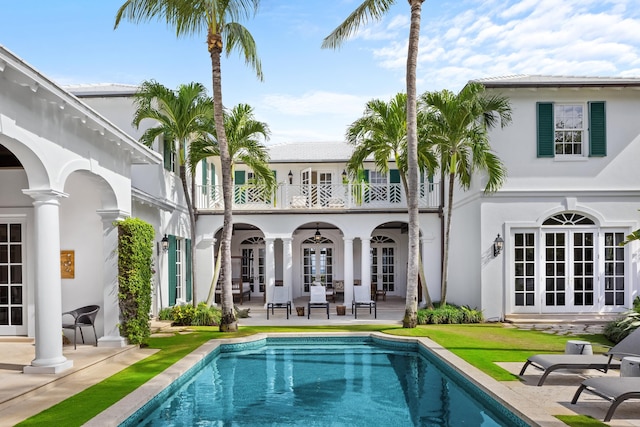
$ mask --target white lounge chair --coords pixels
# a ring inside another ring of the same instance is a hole
[[[273,315],[275,309],[285,309],[287,318],[288,320],[292,310],[292,304],[288,296],[288,289],[283,286],[275,286],[273,294],[272,301],[267,303],[267,321],[269,318],[269,309],[271,309],[271,314]]]
[[[352,302],[352,314],[354,314],[354,318],[357,319],[357,313],[358,307],[369,307],[369,313],[371,314],[373,308],[374,318],[377,318],[377,306],[376,301],[371,298],[370,288],[360,285],[358,285],[359,281],[354,281],[354,298]]]
[[[584,380],[576,392],[571,402],[575,405],[581,393],[585,390],[612,402],[604,418],[604,422],[610,421],[615,411],[620,404],[626,400],[631,399],[640,399],[640,377],[597,377]]]
[[[610,369],[620,369],[620,359],[625,356],[640,356],[640,327],[630,334],[603,355],[561,354],[540,354],[529,357],[518,375],[522,376],[529,365],[531,365],[543,371],[537,385],[541,386],[551,372],[560,369],[595,369],[606,373]]]
[[[326,298],[326,290],[325,286],[317,285],[311,285],[310,288],[310,299],[308,305],[308,318],[310,318],[311,308],[315,308],[322,307],[326,309],[327,317],[329,320],[329,303]]]

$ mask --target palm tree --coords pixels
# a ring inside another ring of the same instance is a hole
[[[174,91],[154,81],[144,81],[134,96],[136,110],[133,121],[133,125],[138,128],[143,119],[152,119],[156,121],[157,125],[146,130],[140,139],[143,144],[150,147],[158,136],[164,136],[164,144],[169,144],[169,150],[177,154],[180,178],[182,185],[188,212],[191,231],[191,271],[195,271],[195,220],[195,211],[193,207],[193,193],[189,191],[185,167],[187,160],[186,156],[188,143],[195,139],[203,137],[210,129],[208,125],[213,115],[211,98],[207,97],[205,88],[202,84],[196,83],[181,85]],[[192,281],[193,290],[192,294],[194,306],[197,304],[195,286]]]
[[[408,259],[407,290],[405,314],[403,320],[403,327],[412,328],[417,326],[417,292],[419,261],[418,182],[418,146],[416,73],[422,4],[425,0],[408,0],[411,11],[411,17],[408,47],[406,74],[407,112],[407,165],[408,215],[409,219],[408,230]],[[337,48],[347,39],[356,32],[360,25],[367,23],[370,19],[378,20],[388,12],[396,0],[364,0],[331,34],[324,39],[322,48]]]
[[[407,95],[399,92],[389,103],[376,99],[372,100],[367,103],[363,117],[355,121],[347,130],[347,141],[356,147],[347,165],[350,176],[357,176],[367,158],[373,156],[376,167],[380,172],[389,173],[389,160],[393,159],[398,169],[407,200],[409,196],[407,177]],[[420,171],[431,175],[437,166],[437,160],[426,138],[419,138],[418,143],[418,161]],[[429,308],[433,307],[429,294],[420,259],[418,273],[425,290],[425,299]],[[424,129],[428,124],[424,110],[418,110],[417,121],[420,129]]]
[[[506,170],[501,161],[491,150],[488,138],[488,129],[493,128],[499,121],[502,128],[511,122],[511,106],[508,98],[501,95],[486,95],[484,85],[476,82],[470,82],[456,95],[448,90],[423,93],[423,99],[430,113],[431,121],[430,137],[439,155],[442,172],[448,175],[448,197],[443,255],[441,291],[442,292],[441,303],[446,305],[448,270],[448,260],[453,200],[456,181],[465,190],[470,187],[473,173],[477,171],[486,172],[487,178],[485,193],[492,193],[501,187],[506,178]]]
[[[256,120],[251,106],[244,104],[239,104],[230,111],[224,110],[224,117],[225,130],[228,141],[228,148],[231,160],[232,173],[236,163],[241,162],[245,164],[254,172],[257,179],[255,184],[262,186],[264,195],[272,195],[276,185],[275,177],[269,167],[269,157],[267,147],[261,143],[260,139],[268,140],[270,132],[267,124]],[[220,148],[216,136],[215,128],[212,123],[212,137],[203,138],[193,141],[190,148],[190,164],[193,172],[200,161],[209,157],[220,157]],[[212,304],[220,267],[219,260],[215,265],[214,275],[207,300],[208,305]]]
[[[231,259],[231,242],[233,225],[232,214],[232,202],[233,180],[231,173],[231,160],[224,125],[222,91],[221,57],[223,52],[228,56],[233,50],[239,50],[246,63],[254,69],[258,78],[262,80],[261,64],[258,58],[255,42],[248,30],[237,21],[243,18],[249,18],[257,12],[260,0],[127,0],[119,9],[116,16],[115,27],[125,18],[136,23],[156,19],[165,20],[168,25],[175,27],[177,36],[206,33],[207,47],[211,61],[215,129],[219,146],[223,187],[224,217],[221,247],[223,283],[222,290],[222,316],[219,331],[228,332],[238,331],[237,320],[233,305]]]

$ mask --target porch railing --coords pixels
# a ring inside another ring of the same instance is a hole
[[[374,209],[380,209],[407,208],[407,203],[402,184],[371,184],[367,183],[353,184],[343,184],[279,185],[275,191],[270,192],[259,186],[251,184],[235,185],[233,191],[233,210],[291,210],[312,209],[316,210],[357,209],[369,210]],[[223,210],[222,186],[198,185],[195,203],[196,207],[201,210]],[[438,183],[422,183],[419,188],[419,208],[438,208],[440,200]]]

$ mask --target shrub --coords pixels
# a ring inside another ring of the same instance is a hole
[[[131,344],[145,345],[150,335],[150,320],[149,315],[151,307],[152,275],[152,262],[154,230],[152,226],[138,218],[130,218],[117,222],[118,230],[118,282],[119,288],[118,295],[121,319],[119,326],[120,332]]]
[[[434,309],[424,309],[418,310],[417,316],[418,320],[418,324],[451,324],[474,323],[479,323],[483,321],[483,317],[481,311],[464,306],[460,307],[446,304],[448,305],[435,307]]]
[[[172,321],[173,320],[172,307],[166,307],[162,309],[161,309],[159,313],[158,314],[158,319],[161,320],[168,320]]]
[[[606,337],[612,342],[617,343],[623,339],[634,330],[640,327],[640,297],[636,297],[633,304],[633,309],[629,311],[621,318],[607,324],[603,332]]]
[[[212,307],[208,307],[205,302],[200,302],[196,309],[191,305],[178,305],[171,307],[164,308],[159,312],[158,317],[161,320],[171,320],[173,326],[216,326],[220,324],[221,312],[218,308]]]

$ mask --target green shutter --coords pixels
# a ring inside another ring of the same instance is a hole
[[[171,145],[167,138],[163,138],[163,154],[164,168],[169,171],[171,171]]]
[[[170,234],[168,237],[169,242],[168,257],[168,286],[169,302],[169,306],[174,306],[176,303],[177,286],[176,271],[176,237]]]
[[[589,152],[589,156],[594,157],[602,157],[606,156],[606,115],[605,102],[589,102],[589,145],[590,143]]]
[[[186,264],[185,269],[186,275],[185,279],[186,293],[186,301],[191,301],[193,293],[192,292],[192,264],[191,260],[192,256],[191,247],[191,239],[185,239],[185,254],[184,261]]]
[[[545,103],[539,102],[537,105],[537,157],[554,157],[554,107],[553,103]]]
[[[216,183],[215,174],[215,166],[212,162],[210,165],[210,173],[211,193],[211,197],[215,200],[217,196],[216,188],[215,183]]]
[[[246,201],[246,197],[245,190],[237,186],[245,184],[245,171],[234,171],[234,202],[237,204],[244,204]]]
[[[206,160],[203,159],[201,162],[201,166],[202,172],[201,170],[202,178],[201,176],[202,190],[202,194],[205,195],[207,194],[207,186],[208,182],[207,181],[208,173],[208,169]]]
[[[390,169],[389,174],[390,186],[389,198],[391,203],[400,203],[402,198],[402,190],[401,186],[392,184],[401,184],[400,174],[399,170],[395,169]]]

